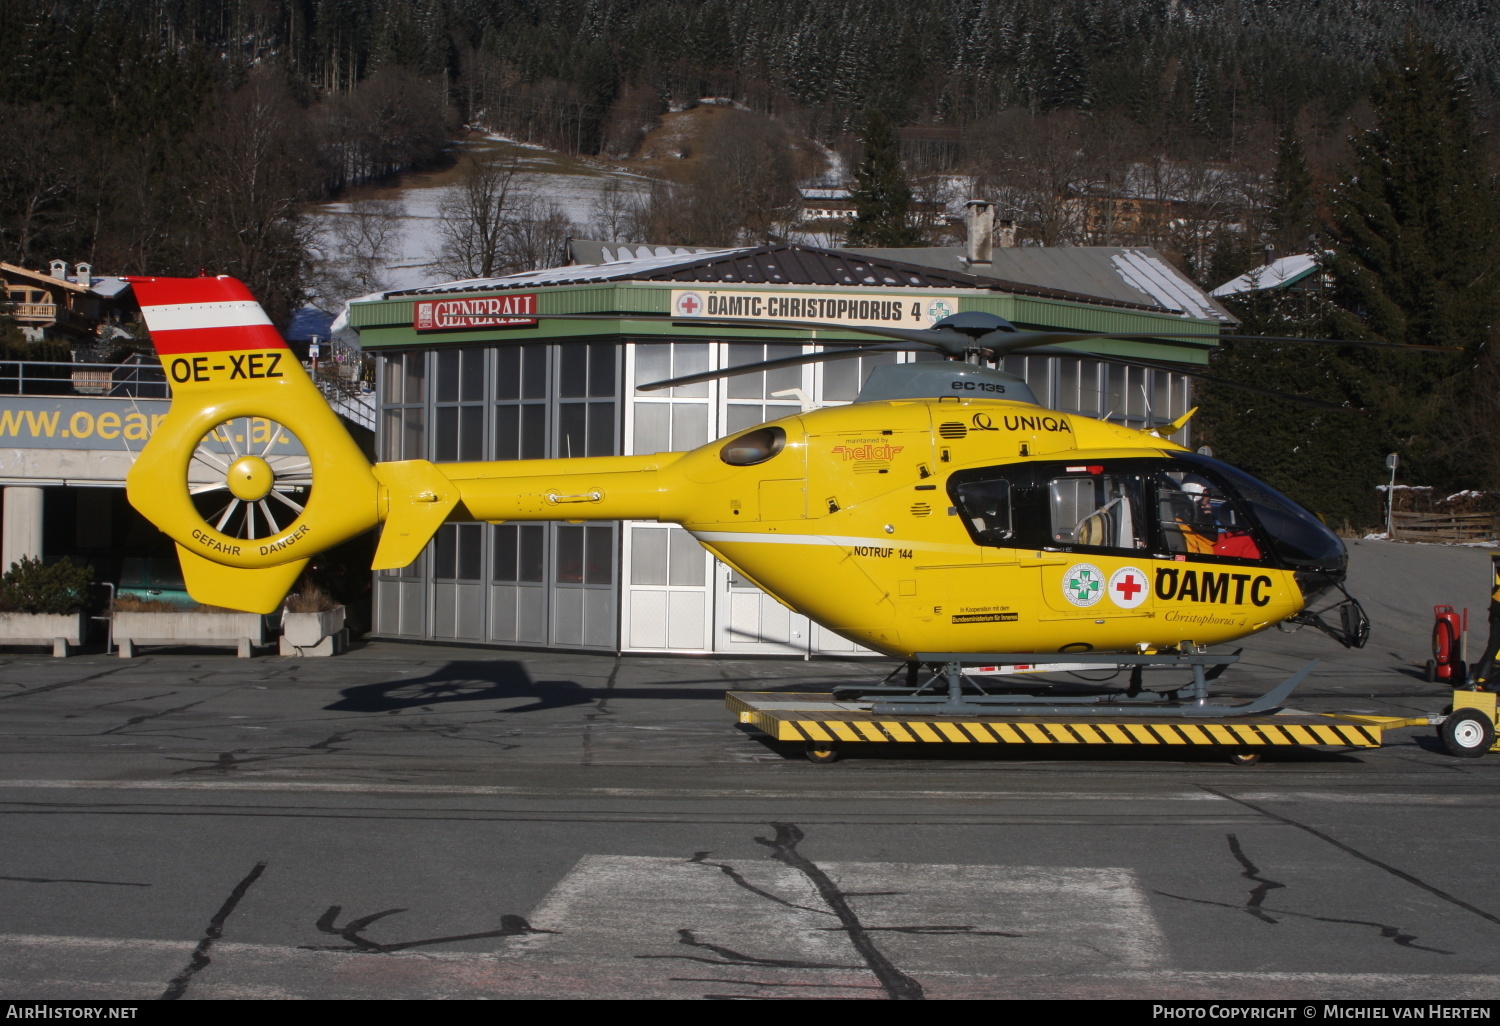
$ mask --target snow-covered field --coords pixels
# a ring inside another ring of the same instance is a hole
[[[460,164],[475,157],[510,156],[519,161],[518,186],[527,193],[553,203],[577,228],[576,237],[589,237],[599,201],[609,183],[617,183],[622,191],[633,194],[645,189],[647,178],[620,168],[594,166],[533,145],[493,136],[472,138],[461,144]],[[396,229],[388,240],[380,260],[380,283],[386,291],[434,284],[448,279],[434,267],[441,242],[437,229],[443,204],[459,176],[459,167],[442,172],[406,175],[395,187],[370,193],[368,197],[397,202]],[[318,257],[339,263],[339,248],[328,230],[336,218],[349,217],[350,203],[334,203],[317,206],[313,215],[320,224]],[[355,294],[325,297],[324,304],[336,309]]]

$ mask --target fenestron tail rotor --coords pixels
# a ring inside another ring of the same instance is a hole
[[[194,451],[189,471],[189,492],[206,526],[230,537],[250,541],[276,537],[284,531],[296,531],[310,501],[313,484],[313,460],[295,434],[269,418],[245,417],[228,420],[207,431]]]

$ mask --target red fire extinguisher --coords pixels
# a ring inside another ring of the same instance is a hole
[[[1430,682],[1442,681],[1453,687],[1463,686],[1467,680],[1467,662],[1466,658],[1468,614],[1466,607],[1461,614],[1449,605],[1438,605],[1433,608],[1435,619],[1432,637],[1432,658],[1427,662],[1425,679]]]

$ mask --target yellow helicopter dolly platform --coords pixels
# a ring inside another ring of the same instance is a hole
[[[730,692],[725,703],[741,724],[751,726],[779,741],[805,742],[809,759],[817,764],[835,761],[844,745],[870,743],[1059,745],[1166,746],[1214,746],[1225,750],[1234,764],[1254,765],[1265,747],[1327,745],[1372,748],[1382,745],[1384,731],[1432,724],[1434,717],[1390,717],[1286,712],[1198,723],[1170,714],[1125,721],[1107,715],[1031,716],[977,714],[965,717],[925,715],[880,716],[870,711],[868,703],[841,701],[829,693]]]
[[[1095,664],[1180,665],[1190,661],[1196,674],[1191,700],[1168,704],[1149,693],[1134,702],[1120,695],[1110,699],[1007,695],[990,697],[962,694],[964,685],[978,689],[953,659],[930,653],[918,656],[924,663],[945,663],[934,682],[947,678],[947,694],[921,695],[925,688],[844,688],[832,693],[729,692],[725,703],[741,725],[750,726],[779,741],[804,742],[808,759],[819,764],[835,761],[847,746],[883,743],[945,745],[1090,745],[1128,747],[1219,747],[1235,765],[1254,765],[1266,748],[1298,746],[1381,747],[1385,731],[1441,723],[1443,716],[1401,717],[1301,712],[1279,705],[1317,663],[1310,663],[1267,695],[1238,707],[1207,702],[1204,667],[1235,662],[1236,655],[1177,656],[1170,662],[1154,656],[1097,655]],[[1045,672],[1058,655],[1009,655],[1004,659]],[[1070,652],[1061,657],[1073,661],[1089,657]]]

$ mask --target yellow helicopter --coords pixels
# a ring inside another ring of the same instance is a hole
[[[374,570],[411,564],[445,521],[650,520],[680,524],[716,557],[789,607],[857,644],[909,662],[943,654],[1065,653],[1196,654],[1289,620],[1314,625],[1349,646],[1365,643],[1369,620],[1342,588],[1347,556],[1340,539],[1302,507],[1244,472],[1167,440],[1192,414],[1148,432],[1039,406],[1023,380],[974,361],[1110,334],[1024,331],[991,314],[957,314],[926,330],[857,328],[894,341],[787,358],[655,383],[659,389],[739,372],[882,351],[936,349],[950,360],[876,366],[855,403],[780,418],[690,451],[649,455],[436,464],[422,459],[369,464],[244,285],[230,277],[189,278],[134,278],[134,289],[173,390],[173,404],[126,479],[131,504],[176,542],[188,590],[200,602],[259,612],[275,610],[312,555],[382,524]],[[756,322],[698,318],[694,324],[760,326]],[[278,455],[291,435],[307,455]],[[238,429],[247,417],[262,425],[258,435]],[[565,319],[621,319],[621,315],[584,315]]]

